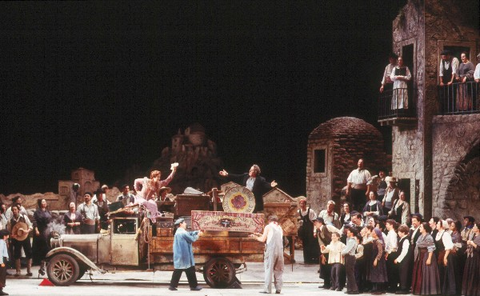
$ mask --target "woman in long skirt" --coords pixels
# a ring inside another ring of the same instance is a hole
[[[474,239],[467,241],[466,260],[463,277],[462,291],[462,295],[469,296],[480,296],[480,232],[477,224],[474,224],[473,231],[475,236]]]
[[[371,270],[373,265],[373,254],[372,256],[373,248],[373,239],[371,235],[373,231],[373,226],[367,226],[362,229],[361,233],[363,237],[362,244],[364,247],[364,264],[365,262],[364,268],[365,274],[361,277],[364,282],[363,286],[364,288],[363,292],[370,292],[372,289],[372,284],[369,279]]]
[[[434,258],[434,254],[435,246],[433,237],[429,234],[432,230],[428,223],[424,222],[419,227],[419,229],[421,234],[416,243],[414,251],[414,265],[412,283],[412,293],[416,295],[437,295],[441,293],[440,280],[436,258]]]
[[[448,254],[444,260],[445,268],[445,272],[443,280],[442,293],[444,295],[460,295],[461,289],[461,280],[459,267],[458,256],[458,249],[461,248],[462,239],[460,233],[461,225],[460,221],[450,222],[449,228],[451,231],[451,238],[453,245],[453,247]]]
[[[369,279],[373,284],[372,294],[380,294],[384,293],[384,284],[388,281],[386,265],[386,262],[384,254],[385,246],[382,233],[379,228],[375,228],[372,234],[373,240],[373,254],[372,252],[373,261],[370,272]]]
[[[33,249],[33,257],[35,264],[40,264],[39,274],[44,276],[45,272],[45,257],[50,249],[48,224],[52,221],[52,216],[48,208],[47,203],[45,199],[37,199],[38,209],[34,213],[34,233],[32,251]]]

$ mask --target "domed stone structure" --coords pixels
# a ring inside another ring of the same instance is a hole
[[[372,175],[377,174],[378,169],[389,167],[390,161],[387,155],[384,151],[384,141],[381,133],[372,125],[358,118],[350,117],[337,117],[321,124],[310,133],[308,142],[307,153],[307,167],[306,178],[307,189],[306,189],[308,201],[312,208],[317,211],[326,207],[326,200],[332,199],[336,201],[340,201],[342,188],[347,184],[346,180],[350,172],[357,167],[357,162],[359,158],[365,159],[365,168],[369,170]]]

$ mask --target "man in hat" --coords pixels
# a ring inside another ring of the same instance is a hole
[[[107,202],[107,204],[109,203],[107,198],[107,194],[109,190],[109,189],[108,185],[104,184],[96,191],[94,196],[92,198],[92,202],[95,203],[98,201],[99,197],[99,195],[102,195],[103,197],[103,201]]]
[[[231,174],[224,170],[220,171],[219,175],[223,176],[235,181],[250,190],[254,194],[255,200],[255,204],[254,213],[261,212],[264,210],[263,195],[272,188],[278,186],[275,180],[269,183],[268,183],[264,177],[260,176],[261,171],[259,165],[253,164],[250,169],[248,173],[240,174]]]
[[[163,202],[166,201],[174,201],[175,197],[170,193],[172,188],[163,186],[163,187],[160,188],[159,193],[159,201]]]
[[[19,276],[21,271],[21,251],[23,247],[27,260],[27,276],[32,276],[31,268],[32,266],[32,250],[30,240],[28,237],[29,233],[33,230],[33,226],[27,215],[21,214],[19,205],[14,205],[16,206],[12,206],[12,216],[7,227],[8,230],[11,234],[11,239],[13,250],[13,256],[15,260],[15,265],[16,271],[15,276]]]
[[[393,88],[393,82],[390,77],[392,72],[396,65],[398,56],[394,53],[390,53],[388,59],[389,59],[389,63],[385,68],[382,80],[381,82],[380,93],[382,93],[385,91],[391,91]]]
[[[195,272],[195,264],[192,246],[192,243],[196,241],[204,233],[201,231],[194,231],[190,232],[186,231],[187,227],[187,223],[184,218],[180,218],[175,221],[175,226],[177,229],[174,236],[173,251],[174,270],[172,276],[169,288],[172,291],[176,291],[182,272],[185,272],[190,286],[190,290],[195,291],[200,291],[202,288],[198,284]]]
[[[457,69],[459,65],[459,61],[458,58],[452,56],[451,52],[448,50],[443,50],[441,53],[441,60],[439,69],[440,86],[447,86],[452,84],[453,83],[455,74]]]
[[[480,83],[480,52],[477,56],[477,62],[478,62],[475,69],[474,74],[474,79],[476,83]]]
[[[361,212],[366,201],[366,197],[368,194],[370,185],[369,184],[371,177],[370,172],[364,168],[364,159],[359,159],[357,163],[357,169],[353,170],[349,175],[347,179],[347,186],[346,193],[350,198],[354,206],[354,210]]]
[[[265,243],[264,265],[265,269],[265,279],[264,290],[259,293],[271,294],[272,290],[272,276],[277,295],[280,294],[283,284],[282,276],[284,268],[283,245],[283,229],[278,224],[278,217],[275,215],[270,215],[268,219],[269,224],[265,228],[263,234],[252,234],[251,237],[253,237],[257,240]]]

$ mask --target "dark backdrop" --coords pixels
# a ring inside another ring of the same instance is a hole
[[[336,116],[356,116],[376,125],[376,100],[381,78],[391,47],[391,23],[406,1],[253,1],[183,2],[173,1],[0,3],[1,40],[0,45],[1,118],[0,194],[57,191],[57,179],[70,179],[70,171],[81,166],[95,171],[97,180],[109,184],[123,177],[126,170],[136,163],[145,171],[178,130],[196,122],[204,126],[210,139],[216,142],[226,169],[232,172],[245,172],[252,163],[259,163],[267,179],[277,179],[280,187],[293,195],[304,194],[307,139],[310,132],[321,123]]]

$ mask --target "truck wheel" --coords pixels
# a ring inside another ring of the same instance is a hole
[[[236,274],[235,269],[231,261],[225,258],[220,257],[211,259],[204,265],[203,272],[205,281],[210,287],[215,288],[226,288],[232,285],[236,279],[235,274]]]
[[[49,280],[55,285],[60,286],[67,286],[72,284],[77,281],[79,277],[80,269],[78,264],[75,258],[70,255],[66,254],[58,254],[48,261],[47,272]]]

